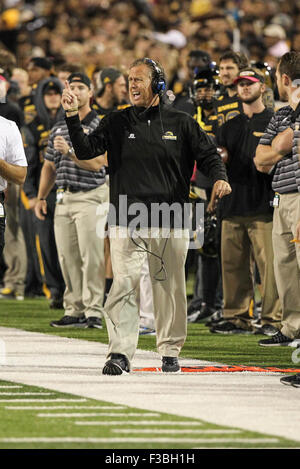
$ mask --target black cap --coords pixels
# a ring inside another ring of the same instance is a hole
[[[52,66],[52,62],[48,59],[43,57],[34,57],[30,59],[30,62],[34,63],[37,67],[47,70],[51,70]]]
[[[56,91],[56,93],[61,94],[62,94],[62,92],[61,88],[58,83],[53,81],[48,81],[43,88],[42,93],[43,95],[52,90]]]
[[[121,72],[118,70],[114,68],[105,68],[100,71],[100,78],[103,85],[104,87],[106,84],[113,83],[121,76]]]
[[[76,82],[84,83],[88,88],[91,88],[91,81],[87,75],[83,73],[79,72],[74,72],[67,79],[70,84]]]

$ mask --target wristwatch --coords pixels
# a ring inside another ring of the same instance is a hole
[[[69,148],[69,149],[66,155],[67,156],[71,158],[71,157],[73,154],[74,153],[73,148]]]

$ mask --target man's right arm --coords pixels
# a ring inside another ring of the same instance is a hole
[[[34,211],[35,209],[35,214],[40,220],[44,220],[47,213],[47,204],[46,199],[54,185],[56,181],[56,173],[55,164],[49,160],[45,160],[42,169],[40,179],[38,194],[38,200],[35,206]]]

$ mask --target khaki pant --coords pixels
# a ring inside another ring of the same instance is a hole
[[[250,217],[233,217],[222,221],[222,271],[224,302],[224,318],[233,322],[236,326],[248,329],[250,328],[249,306],[254,294],[253,271],[253,257],[256,262],[261,278],[262,292],[262,324],[271,323],[279,328],[282,315],[275,279],[273,265],[272,234],[272,215],[262,215]]]
[[[282,328],[281,332],[288,337],[293,339],[300,337],[300,244],[290,242],[295,236],[297,223],[300,219],[300,194],[288,194],[280,195],[279,207],[274,208],[273,237],[274,261],[275,276],[280,299],[282,304],[283,313]]]
[[[181,230],[171,230],[169,239],[164,238],[160,229],[158,238],[150,237],[147,230],[141,234],[141,238],[135,238],[135,242],[160,257],[163,253],[165,272],[161,268],[161,263],[158,257],[147,253],[141,248],[136,246],[130,237],[124,235],[126,228],[114,227],[110,235],[112,264],[114,279],[105,307],[106,313],[105,317],[109,335],[109,344],[108,357],[113,353],[119,353],[125,355],[131,362],[137,346],[139,334],[139,308],[137,296],[142,268],[148,254],[149,269],[152,283],[154,312],[156,327],[158,352],[163,356],[178,356],[185,341],[187,328],[186,313],[187,309],[184,266],[189,243],[189,233]],[[176,238],[176,234],[181,236]]]
[[[83,315],[87,317],[101,317],[103,313],[103,302],[105,278],[104,237],[104,231],[107,214],[106,204],[109,198],[108,185],[104,184],[97,188],[89,191],[81,191],[76,193],[64,192],[63,199],[56,204],[54,222],[55,236],[59,260],[66,287],[64,294],[64,301],[65,315],[79,317]]]
[[[27,268],[27,258],[26,247],[22,229],[19,220],[19,199],[20,193],[19,186],[9,183],[7,191],[7,202],[5,202],[6,216],[5,245],[3,253],[7,269],[4,276],[4,286],[13,290],[17,294],[24,295],[25,283]]]

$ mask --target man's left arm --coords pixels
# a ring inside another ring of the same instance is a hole
[[[199,126],[193,125],[191,129],[190,142],[190,146],[193,156],[196,161],[198,169],[211,179],[213,183],[212,197],[214,202],[223,197],[231,192],[231,188],[228,182],[228,180],[225,166],[215,144],[209,139],[205,132],[202,131]]]

